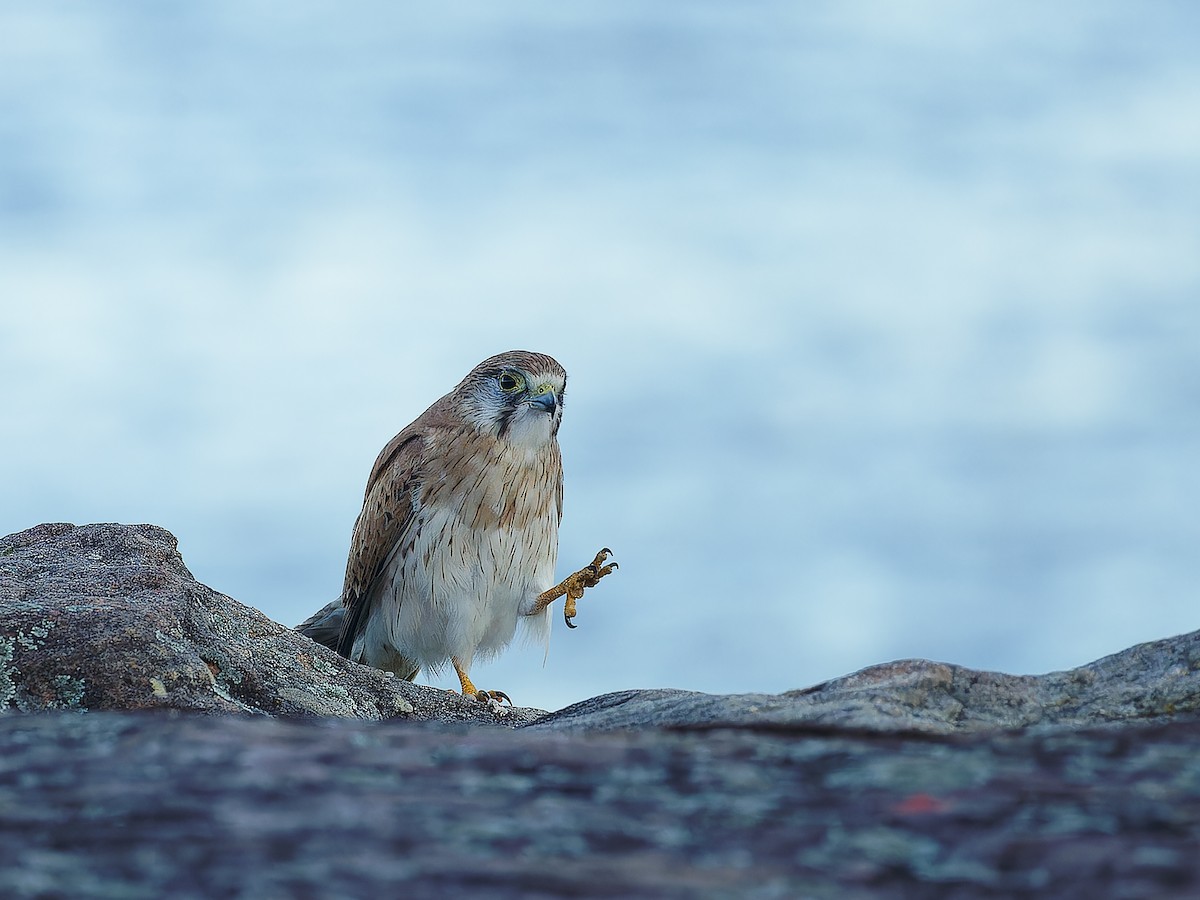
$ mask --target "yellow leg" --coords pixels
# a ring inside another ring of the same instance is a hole
[[[457,659],[452,659],[452,664],[460,681],[462,689],[462,694],[465,696],[473,697],[479,692],[471,681],[465,669]]]
[[[456,658],[451,658],[452,664],[460,681],[463,696],[473,698],[482,702],[493,700],[499,701],[504,700],[512,704],[511,700],[505,692],[495,690],[487,691],[477,689],[468,676],[465,666]]]
[[[586,588],[593,587],[604,577],[610,574],[619,567],[616,563],[603,564],[613,551],[605,548],[598,553],[589,565],[567,577],[561,583],[539,595],[529,615],[535,615],[540,613],[555,600],[566,594],[567,599],[564,605],[564,620],[569,628],[576,628],[572,621],[576,614],[576,601],[582,597]]]

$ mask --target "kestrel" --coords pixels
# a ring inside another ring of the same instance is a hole
[[[482,361],[455,387],[399,433],[380,451],[368,480],[362,509],[354,526],[342,596],[298,626],[298,630],[347,657],[412,681],[421,669],[436,671],[449,660],[460,679],[463,694],[483,701],[509,699],[502,692],[477,690],[467,674],[473,660],[495,655],[511,641],[520,620],[539,638],[549,639],[549,604],[565,594],[564,619],[571,628],[579,597],[617,567],[605,563],[611,551],[601,550],[590,564],[553,586],[563,494],[561,457],[557,437],[563,411],[566,372],[551,356],[527,351],[509,351]]]

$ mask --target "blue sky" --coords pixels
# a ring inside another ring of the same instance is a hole
[[[150,521],[173,530],[192,572],[210,585],[291,625],[336,594],[366,474],[380,446],[485,356],[517,346],[555,354],[571,375],[562,439],[568,483],[559,567],[564,574],[611,545],[623,568],[581,604],[578,632],[556,631],[549,654],[516,646],[474,680],[548,709],[613,689],[668,686],[720,692],[788,690],[888,659],[916,656],[1022,673],[1066,668],[1141,641],[1196,628],[1200,428],[1200,67],[1198,14],[1191,4],[756,4],[461,4],[451,13],[386,4],[207,5],[9,3],[0,14],[0,378],[8,388],[0,430],[0,531],[12,532],[43,521]]]

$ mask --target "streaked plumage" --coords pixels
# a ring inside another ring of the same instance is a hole
[[[602,567],[603,557],[554,588],[557,534],[562,512],[562,469],[557,437],[567,374],[551,356],[514,350],[486,359],[385,446],[373,466],[353,534],[341,598],[299,626],[299,630],[355,660],[413,679],[422,668],[436,670],[450,660],[460,675],[464,693],[477,694],[466,673],[474,659],[494,655],[511,641],[522,618],[536,637],[549,638],[549,601],[567,592],[571,615],[574,598],[614,567]]]

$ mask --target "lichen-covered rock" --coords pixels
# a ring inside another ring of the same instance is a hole
[[[169,708],[214,713],[250,713],[287,716],[341,716],[373,719],[408,716],[424,719],[518,725],[539,717],[542,711],[516,709],[499,718],[486,708],[445,691],[414,685],[349,661],[233,599],[197,582],[186,567],[171,533],[154,526],[46,524],[0,539],[0,710]]]

